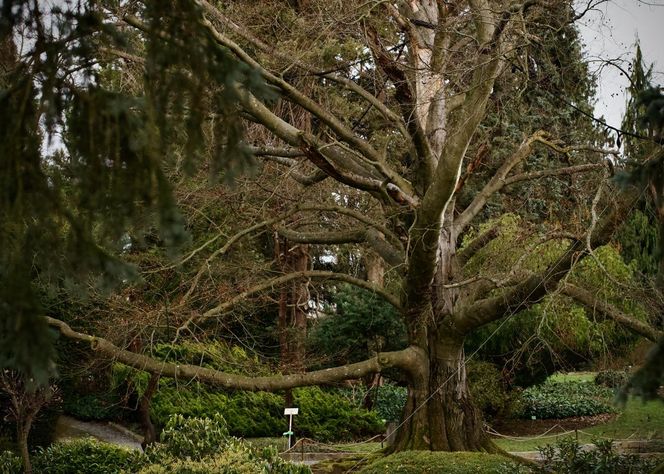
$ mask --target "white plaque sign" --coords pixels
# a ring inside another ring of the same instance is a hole
[[[299,410],[298,408],[285,408],[284,413],[284,415],[297,415]]]

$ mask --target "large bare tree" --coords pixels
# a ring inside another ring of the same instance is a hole
[[[138,369],[169,377],[194,378],[226,388],[273,391],[358,378],[395,367],[403,371],[408,381],[408,398],[394,449],[461,450],[497,450],[483,430],[481,414],[471,401],[466,378],[464,344],[466,336],[479,328],[530,307],[554,291],[563,292],[652,340],[658,333],[602,302],[586,291],[564,281],[574,264],[608,241],[639,192],[623,191],[611,205],[604,183],[607,152],[595,143],[563,143],[546,130],[524,130],[520,141],[497,153],[490,168],[474,186],[470,199],[462,203],[456,198],[475,170],[490,161],[487,149],[477,142],[501,77],[511,72],[509,92],[517,97],[534,71],[523,48],[538,41],[537,28],[557,30],[575,21],[578,15],[564,0],[485,1],[475,0],[452,2],[427,0],[351,2],[259,2],[196,2],[202,14],[200,25],[215,45],[256,71],[278,96],[278,102],[258,98],[240,81],[229,80],[224,86],[238,97],[238,119],[248,123],[251,150],[260,160],[280,167],[305,190],[322,189],[320,201],[300,203],[236,233],[223,246],[211,252],[184,296],[191,296],[210,262],[223,256],[234,243],[258,230],[272,229],[290,244],[331,248],[347,244],[364,245],[380,258],[385,277],[364,280],[350,274],[285,264],[292,271],[267,279],[182,318],[178,337],[197,324],[211,323],[248,298],[294,282],[345,282],[375,292],[398,309],[408,329],[408,347],[399,351],[379,353],[365,361],[317,371],[265,377],[238,376],[195,366],[166,363],[124,349],[105,339],[78,332],[62,321],[48,317],[48,322],[66,337],[90,342],[92,349]],[[531,272],[512,271],[502,274],[475,274],[465,268],[472,257],[498,235],[500,228],[490,228],[463,242],[492,199],[511,187],[532,180],[574,176],[593,172],[598,192],[583,203],[585,209],[568,228],[545,234],[544,239],[559,239],[565,247],[554,260]],[[333,68],[313,55],[322,49],[308,45],[307,35],[320,43],[341,37],[353,44],[353,61],[343,61],[345,53],[331,47]],[[168,41],[169,29],[157,30],[137,13],[123,11],[112,13],[140,35],[157,35]],[[543,150],[561,158],[559,167],[523,169],[530,156]],[[103,54],[116,61],[144,65],[140,51],[105,49]],[[283,103],[307,117],[297,121],[284,111]],[[372,211],[363,213],[355,204],[359,195]]]

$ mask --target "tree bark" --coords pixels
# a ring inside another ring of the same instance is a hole
[[[408,396],[401,423],[391,450],[474,451],[497,452],[497,448],[483,430],[481,411],[473,404],[468,386],[465,367],[464,340],[463,336],[438,333],[432,333],[428,354],[423,354],[418,366],[419,371],[411,375],[409,383]]]
[[[143,449],[157,441],[156,430],[151,420],[150,413],[151,400],[158,388],[160,376],[157,374],[151,374],[146,390],[140,399],[138,409],[140,421],[144,437],[142,444]]]
[[[32,416],[28,416],[26,420],[17,423],[17,440],[21,456],[25,474],[32,474],[33,471],[29,454],[28,443],[29,432],[30,432],[32,421]]]

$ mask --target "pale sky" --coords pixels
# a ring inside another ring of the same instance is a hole
[[[590,62],[591,72],[598,74],[598,82],[597,101],[595,105],[595,117],[603,116],[609,125],[619,127],[622,120],[626,99],[625,91],[628,81],[618,69],[601,61],[606,59],[615,60],[626,70],[635,52],[634,43],[639,37],[645,64],[654,63],[653,85],[664,86],[664,0],[610,0],[599,6],[580,21],[580,29],[586,48],[586,57]],[[577,0],[578,6],[587,4],[587,0]]]

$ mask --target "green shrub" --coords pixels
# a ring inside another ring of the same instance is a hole
[[[4,451],[0,453],[0,474],[20,474],[22,471],[22,461],[20,457],[15,454],[11,451]]]
[[[543,384],[528,388],[521,393],[519,401],[519,407],[515,414],[521,418],[555,419],[580,416],[590,416],[599,414],[616,412],[611,403],[613,395],[613,390],[587,382],[570,381],[562,382],[554,382],[548,381]]]
[[[125,470],[132,472],[132,467],[142,455],[138,451],[134,451],[114,445],[97,441],[90,438],[76,440],[54,444],[34,455],[32,460],[34,472],[38,473],[59,474],[118,474]]]
[[[235,474],[271,473],[280,474],[303,474],[310,473],[309,469],[293,465],[282,460],[274,448],[256,450],[243,441],[229,436],[224,419],[219,414],[212,418],[185,418],[180,415],[174,415],[168,421],[161,437],[162,443],[150,447],[144,456],[132,466],[132,472],[138,471],[143,474],[159,474],[163,473],[186,474],[205,474],[212,473]]]
[[[495,365],[488,362],[471,360],[467,364],[467,368],[469,388],[475,403],[482,411],[486,419],[493,419],[498,416],[511,411],[514,400],[513,394],[508,391],[506,384],[500,372]]]
[[[597,373],[594,380],[595,384],[600,385],[611,388],[618,388],[622,386],[627,382],[628,378],[627,372],[623,371],[605,370]]]
[[[169,417],[178,413],[186,417],[210,417],[217,413],[222,414],[226,421],[229,433],[234,436],[247,437],[280,436],[287,429],[287,420],[283,414],[284,403],[283,397],[277,394],[261,392],[228,392],[214,391],[202,384],[192,384],[186,387],[179,387],[169,381],[155,394],[152,404],[152,418],[158,426],[164,426]],[[355,439],[378,434],[384,429],[379,415],[354,405],[351,401],[336,391],[324,390],[317,387],[306,387],[293,390],[294,404],[300,408],[300,413],[294,420],[296,433],[300,436],[304,436],[323,441]]]
[[[117,419],[121,414],[120,400],[116,393],[112,392],[107,392],[84,394],[71,391],[66,393],[63,399],[63,409],[65,413],[79,420],[90,421],[108,420]]]
[[[187,458],[171,458],[163,461],[158,464],[152,464],[143,468],[138,474],[253,474],[257,473],[282,474],[310,474],[311,470],[307,466],[288,463],[282,460],[275,451],[264,451],[260,453],[253,450],[247,445],[239,440],[229,440],[224,446],[223,450],[212,456],[194,460]]]
[[[174,415],[170,418],[161,434],[161,445],[170,455],[176,458],[190,458],[196,460],[216,453],[223,449],[229,440],[229,436],[225,420],[218,414],[214,414],[212,418],[185,418],[181,415]]]
[[[592,474],[599,473],[622,474],[637,474],[653,472],[657,464],[654,460],[641,458],[634,455],[624,455],[616,453],[613,449],[611,441],[605,440],[594,441],[594,449],[584,449],[575,439],[568,437],[560,440],[554,445],[548,445],[539,449],[544,460],[540,473],[554,472],[558,474]]]
[[[376,388],[375,402],[373,410],[377,413],[380,418],[390,422],[399,422],[401,418],[407,399],[407,388],[388,383]]]
[[[518,465],[503,456],[482,453],[456,452],[406,451],[388,456],[372,463],[360,471],[360,474],[423,474],[427,473],[432,474],[488,474],[525,473],[530,472],[526,467]]]

